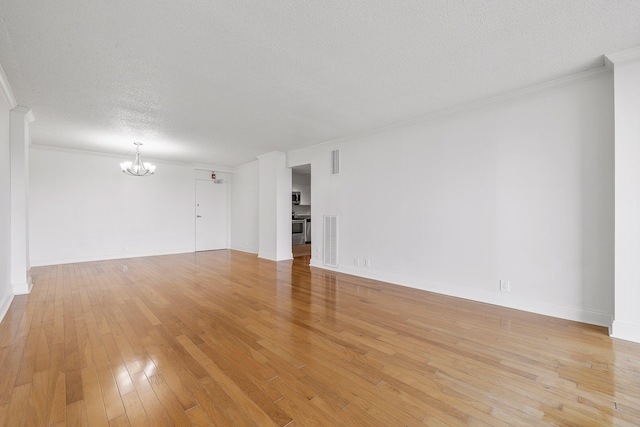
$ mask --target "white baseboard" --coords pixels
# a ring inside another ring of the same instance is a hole
[[[189,250],[183,249],[182,250],[172,251],[161,251],[159,252],[153,251],[130,253],[104,254],[99,255],[83,256],[68,258],[37,260],[30,260],[30,265],[33,267],[57,265],[86,262],[134,258],[152,256],[170,255],[188,253],[194,253],[193,249]]]
[[[575,321],[606,327],[611,327],[612,314],[584,308],[567,306],[521,298],[497,291],[495,292],[448,283],[432,281],[411,277],[405,277],[398,275],[378,272],[353,266],[331,268],[322,264],[320,260],[312,259],[310,266],[394,284],[441,294],[514,309]]]
[[[12,288],[14,296],[15,295],[21,295],[30,294],[33,286],[30,275],[27,282],[20,283],[16,283],[12,284]]]
[[[275,253],[262,252],[258,252],[258,258],[266,259],[269,260],[273,261],[277,261],[277,258]]]
[[[0,300],[0,322],[3,320],[13,300],[14,296],[13,294],[9,294]]]
[[[255,254],[258,254],[258,249],[256,248],[246,246],[232,245],[231,245],[230,249],[243,252]]]
[[[261,258],[273,261],[281,261],[292,260],[293,258],[293,253],[289,253],[288,256],[284,256],[278,257],[278,255],[274,253],[259,252],[258,254],[258,258]]]
[[[636,343],[640,343],[640,324],[629,322],[622,321],[618,320],[614,320],[611,328],[611,330],[610,337],[631,341]]]

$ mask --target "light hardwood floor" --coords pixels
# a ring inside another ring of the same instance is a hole
[[[32,295],[16,297],[0,328],[0,425],[180,426],[199,425],[248,426],[561,425],[579,426],[640,425],[640,345],[609,338],[603,328],[536,315],[310,268],[306,258],[277,263],[258,259],[255,255],[231,251],[211,252],[95,262],[35,268]]]
[[[294,257],[302,257],[306,256],[310,257],[311,255],[311,244],[306,244],[302,245],[298,245],[292,246],[292,252]]]

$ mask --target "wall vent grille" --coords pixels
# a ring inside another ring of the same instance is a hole
[[[338,219],[337,215],[324,215],[324,238],[323,247],[324,251],[323,262],[325,266],[338,267],[337,259],[337,241],[338,233],[337,229]]]
[[[340,174],[340,150],[334,150],[331,152],[332,158],[332,174],[337,175],[335,174]]]

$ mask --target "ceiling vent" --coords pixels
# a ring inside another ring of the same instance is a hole
[[[338,219],[337,215],[326,215],[324,218],[324,238],[323,247],[324,251],[323,262],[325,266],[338,267],[337,262],[337,227]]]
[[[332,174],[336,175],[340,173],[340,150],[334,150],[331,152],[332,158]]]

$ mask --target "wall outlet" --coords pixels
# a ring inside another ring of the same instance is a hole
[[[510,292],[510,282],[507,280],[500,280],[499,285],[500,283],[500,291],[503,292]]]
[[[359,258],[354,258],[354,264],[357,268],[358,267],[360,266],[360,262]]]
[[[123,250],[125,251],[123,252],[128,252],[128,246],[124,246]]]
[[[371,265],[370,259],[365,258],[365,267],[369,268]]]

